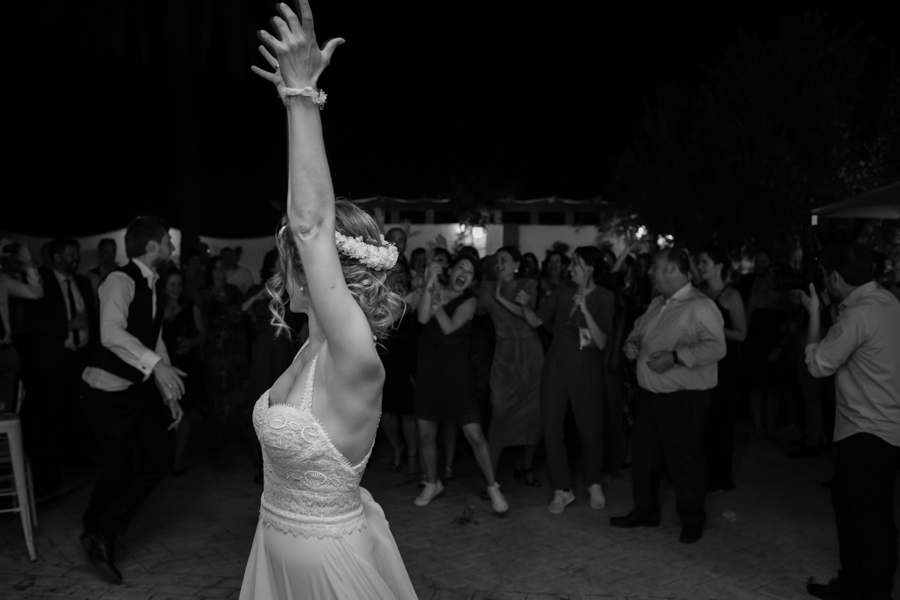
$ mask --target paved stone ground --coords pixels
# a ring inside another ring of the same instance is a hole
[[[591,511],[583,485],[577,488],[578,499],[562,516],[548,514],[549,488],[529,488],[511,480],[511,461],[502,462],[500,476],[512,508],[505,518],[493,517],[488,503],[480,499],[481,483],[474,462],[462,456],[456,467],[458,482],[426,509],[412,505],[417,488],[386,468],[389,452],[382,443],[370,465],[363,483],[383,506],[421,600],[661,599],[666,598],[741,600],[780,598],[808,598],[803,587],[810,576],[825,582],[837,572],[837,550],[828,491],[819,485],[831,477],[828,459],[787,460],[775,442],[761,441],[739,444],[736,470],[738,489],[708,498],[709,525],[701,542],[688,546],[679,543],[673,491],[663,484],[663,525],[653,529],[621,530],[608,526],[608,517],[626,513],[631,507],[628,473],[607,486],[608,509]],[[122,541],[119,553],[126,584],[115,586],[100,580],[82,555],[78,542],[80,516],[89,494],[87,487],[41,506],[36,534],[38,562],[29,562],[18,518],[0,520],[0,598],[59,598],[153,600],[199,598],[237,598],[256,523],[261,488],[252,483],[252,473],[243,448],[237,446],[221,457],[197,459],[184,476],[165,480]],[[473,519],[458,520],[470,505]],[[734,520],[725,519],[723,513],[735,512]]]

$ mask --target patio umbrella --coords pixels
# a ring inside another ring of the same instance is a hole
[[[812,214],[824,218],[859,218],[882,219],[900,219],[900,180],[893,183],[835,203],[813,209]]]

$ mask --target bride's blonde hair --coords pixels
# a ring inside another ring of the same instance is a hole
[[[366,317],[374,336],[380,340],[386,338],[395,321],[401,317],[405,306],[401,296],[395,292],[388,270],[377,270],[369,268],[356,259],[338,252],[344,278],[349,290]],[[277,329],[279,334],[289,334],[291,329],[284,320],[285,308],[289,303],[287,291],[287,277],[294,276],[297,280],[304,271],[300,256],[289,225],[288,218],[284,217],[276,235],[276,244],[282,269],[267,281],[267,290],[271,298],[270,302],[271,322]],[[368,243],[381,246],[382,234],[374,219],[364,211],[347,200],[339,199],[335,203],[335,230],[342,235],[353,238],[360,237]]]

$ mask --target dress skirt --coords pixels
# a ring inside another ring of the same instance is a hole
[[[367,528],[339,537],[326,537],[322,539],[281,532],[259,521],[246,568],[240,596],[242,600],[413,600],[417,597],[382,510],[366,489],[360,488],[361,499],[367,522]]]

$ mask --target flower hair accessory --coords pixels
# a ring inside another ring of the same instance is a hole
[[[384,235],[380,236],[381,245],[377,245],[366,243],[361,236],[352,238],[335,231],[335,236],[337,248],[340,253],[357,260],[367,267],[377,270],[389,270],[396,264],[399,254],[395,245],[386,242]]]
[[[323,91],[317,90],[309,86],[301,88],[283,88],[280,92],[284,105],[288,107],[290,102],[289,98],[292,96],[305,96],[310,97],[313,103],[317,105],[320,110],[323,108],[327,98],[327,94]]]

